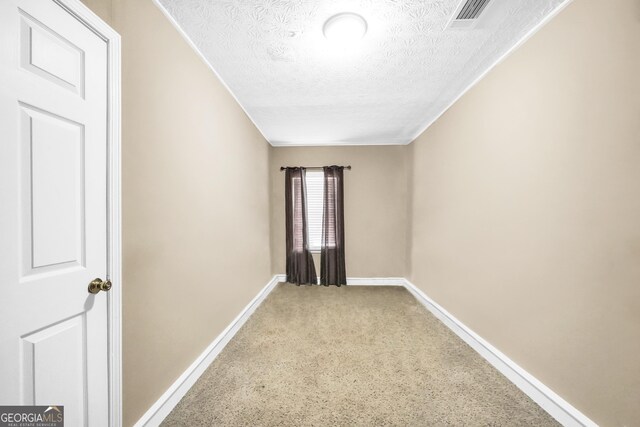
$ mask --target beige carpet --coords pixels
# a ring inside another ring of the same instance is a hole
[[[431,425],[474,426],[539,426],[558,425],[553,419],[435,318],[402,287],[314,287],[279,284],[162,424],[168,426],[427,426]]]

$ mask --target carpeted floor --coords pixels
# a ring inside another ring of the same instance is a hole
[[[558,425],[553,419],[434,317],[402,287],[358,286],[328,287],[279,284],[166,419],[163,426],[375,426],[386,425],[409,426],[543,426]]]

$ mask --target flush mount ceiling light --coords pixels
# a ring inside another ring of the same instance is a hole
[[[367,33],[367,22],[363,17],[355,13],[349,12],[345,12],[331,16],[324,24],[323,29],[323,33],[326,38],[332,42],[351,43],[359,40]]]

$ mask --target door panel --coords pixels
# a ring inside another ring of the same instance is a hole
[[[82,95],[82,91],[84,79],[84,52],[70,41],[54,31],[20,9],[21,26],[20,43],[22,68]]]
[[[96,277],[107,278],[107,43],[53,0],[0,0],[0,347],[0,405],[64,405],[67,425],[107,426],[108,422],[107,297],[105,293],[89,294],[86,287]]]
[[[24,173],[22,183],[22,199],[25,222],[23,229],[23,240],[27,257],[23,262],[26,274],[42,271],[48,267],[47,272],[84,265],[84,126],[44,111],[38,111],[29,106],[22,105],[22,150]]]
[[[21,381],[24,388],[24,398],[25,404],[36,404],[36,402],[52,402],[62,400],[68,402],[79,402],[81,404],[65,407],[65,419],[66,425],[73,426],[85,425],[86,405],[84,401],[86,386],[84,369],[86,364],[84,346],[85,324],[85,315],[79,315],[72,318],[44,328],[21,338],[23,357],[23,368]],[[59,354],[59,348],[66,348],[64,355]]]

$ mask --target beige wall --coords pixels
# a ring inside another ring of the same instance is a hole
[[[160,396],[230,322],[270,279],[268,185],[268,145],[227,91],[150,0],[115,0],[110,8],[107,2],[91,2],[96,11],[108,20],[111,11],[111,23],[122,36],[123,179],[124,325],[124,426],[132,425]]]
[[[400,277],[404,275],[407,256],[406,250],[408,178],[407,146],[358,146],[352,147],[274,147],[270,149],[271,205],[271,235],[272,269],[273,274],[285,273],[285,250],[284,173],[278,169],[282,166],[296,166],[351,165],[354,169],[345,172],[344,188],[345,196],[345,224],[346,268],[348,277]],[[320,272],[319,256],[315,255],[316,269]]]
[[[577,0],[470,91],[412,145],[414,160],[412,281],[454,315],[597,423],[609,426],[638,425],[640,416],[640,180],[640,3],[636,0]]]

